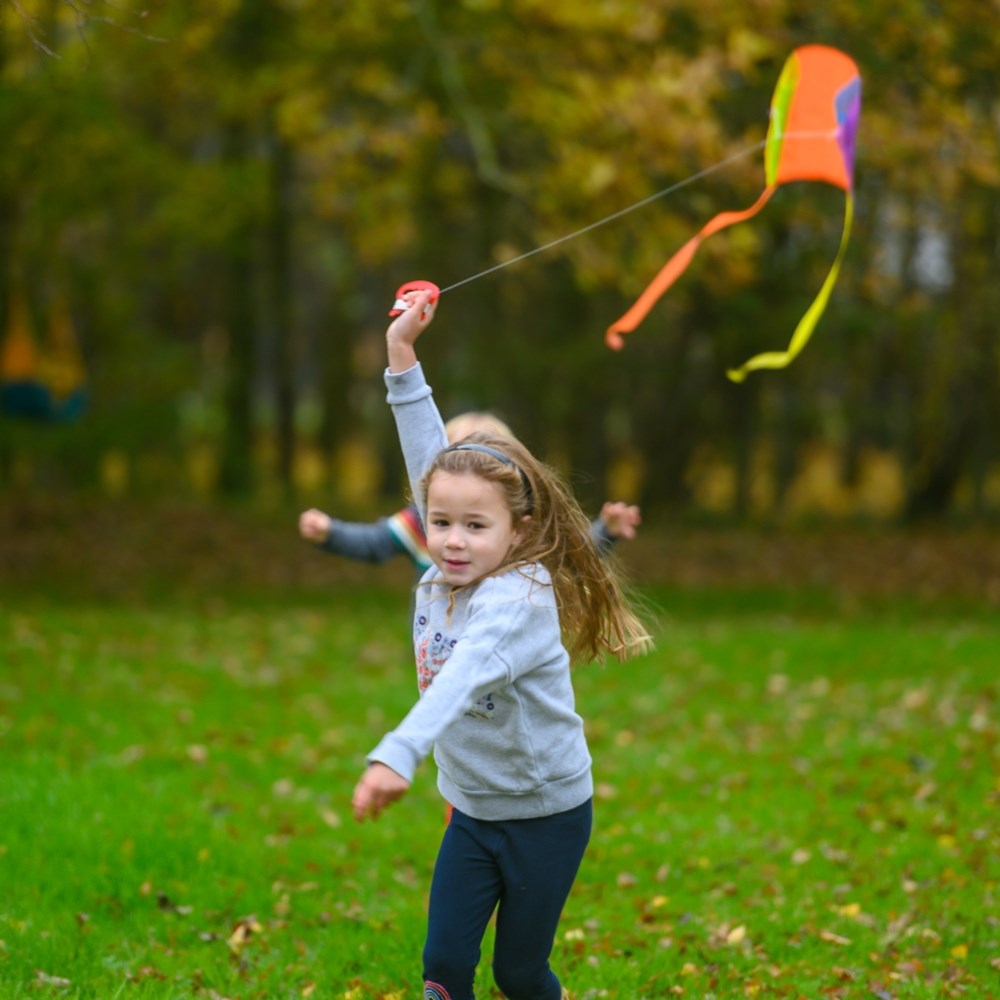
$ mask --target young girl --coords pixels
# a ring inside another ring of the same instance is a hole
[[[427,291],[409,294],[409,307],[388,327],[386,382],[414,495],[426,530],[432,564],[417,587],[414,637],[420,698],[405,718],[368,756],[368,767],[353,793],[355,819],[375,818],[408,790],[418,764],[434,749],[440,791],[453,808],[438,855],[431,887],[423,968],[425,1000],[471,1000],[482,940],[493,911],[497,909],[493,975],[507,1000],[558,1000],[569,996],[548,964],[556,928],[590,835],[593,782],[582,718],[575,711],[569,663],[612,654],[621,659],[648,646],[649,639],[624,599],[609,562],[601,558],[588,533],[588,521],[558,477],[514,438],[477,433],[451,447],[413,346],[434,315]]]

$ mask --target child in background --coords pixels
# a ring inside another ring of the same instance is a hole
[[[424,1000],[470,1000],[484,932],[496,909],[494,979],[507,1000],[566,1000],[569,996],[548,964],[556,928],[590,836],[593,784],[583,722],[575,710],[570,665],[611,654],[621,660],[648,647],[648,636],[624,597],[612,562],[601,558],[589,535],[587,520],[560,478],[513,437],[476,433],[451,446],[413,347],[434,314],[428,292],[410,293],[409,306],[388,328],[386,382],[414,495],[426,530],[431,564],[417,587],[413,631],[420,698],[395,730],[385,735],[370,755],[352,798],[355,819],[374,818],[406,792],[420,763],[433,749],[441,794],[455,807],[442,839],[431,885],[423,962]]]
[[[299,532],[301,537],[327,552],[366,562],[381,563],[403,553],[412,559],[419,577],[431,564],[426,545],[426,537],[415,505],[411,503],[393,515],[367,523],[351,522],[337,519],[315,508],[304,511],[299,518]],[[608,553],[619,539],[634,539],[641,520],[639,507],[621,502],[609,502],[602,506],[599,517],[589,524],[591,537],[602,553]],[[477,432],[489,433],[500,436],[513,436],[512,431],[503,421],[488,412],[467,412],[453,418],[444,425],[450,444]]]

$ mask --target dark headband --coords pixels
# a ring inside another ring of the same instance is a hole
[[[531,514],[533,506],[533,495],[530,483],[523,469],[502,451],[487,445],[474,442],[465,442],[452,445],[443,450],[442,454],[454,451],[473,451],[486,454],[498,460],[503,464],[513,467],[520,476],[527,500],[527,512]]]

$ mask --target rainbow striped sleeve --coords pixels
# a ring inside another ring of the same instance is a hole
[[[393,539],[421,571],[430,567],[432,563],[427,548],[425,535],[416,507],[409,506],[388,518],[388,526]]]

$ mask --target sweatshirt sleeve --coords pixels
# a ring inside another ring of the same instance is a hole
[[[324,551],[361,561],[373,563],[382,563],[405,551],[390,530],[389,518],[384,517],[370,523],[358,523],[332,519],[327,538],[319,545]]]
[[[411,782],[419,764],[427,757],[440,735],[475,704],[485,692],[510,684],[534,668],[568,656],[561,642],[557,608],[551,586],[516,572],[484,581],[470,602],[467,623],[460,639],[428,688],[396,729],[386,735],[368,756],[369,762],[381,762]]]
[[[392,409],[409,478],[411,493],[417,504],[421,520],[425,520],[424,498],[419,489],[419,483],[435,457],[447,444],[447,437],[442,419],[434,401],[431,388],[426,382],[419,363],[406,371],[399,373],[385,372],[388,402]]]
[[[603,521],[599,518],[595,518],[591,523],[590,528],[590,536],[600,555],[605,556],[614,549],[617,542],[617,538],[609,534]]]

